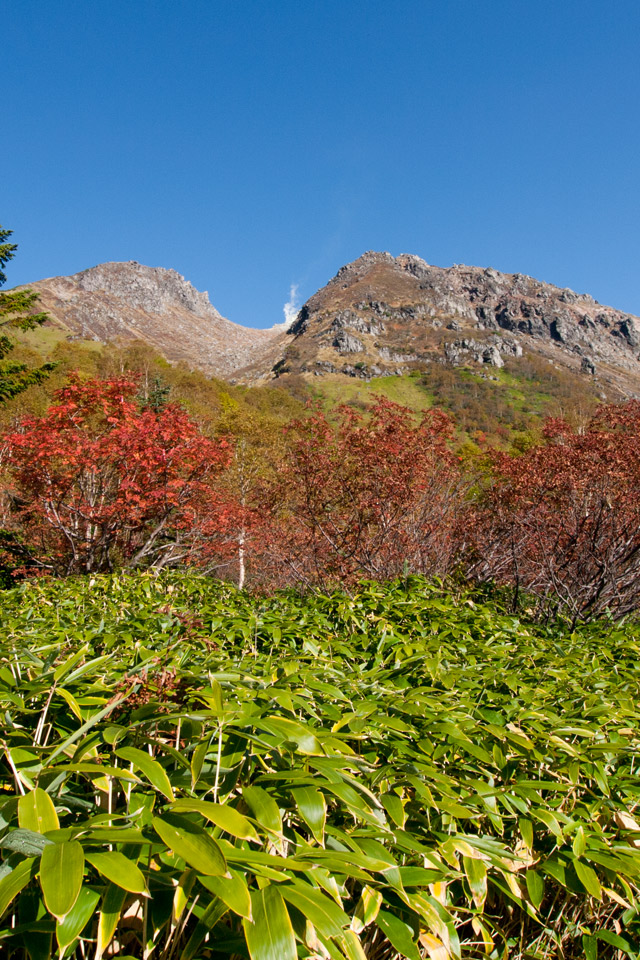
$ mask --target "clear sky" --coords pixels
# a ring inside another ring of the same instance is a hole
[[[10,286],[49,276],[72,273],[111,259],[177,268],[231,320],[256,327],[279,323],[293,284],[301,303],[349,261],[369,249],[416,254],[433,264],[467,263],[527,274],[595,296],[600,301],[640,315],[640,2],[625,0],[203,0],[0,0],[2,72],[0,223],[13,230],[20,249],[7,271]]]

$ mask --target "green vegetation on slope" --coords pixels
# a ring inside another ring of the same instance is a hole
[[[317,957],[382,960],[398,957],[638,957],[639,827],[634,814],[640,795],[635,769],[639,747],[640,651],[637,627],[595,623],[577,632],[534,626],[465,595],[456,598],[422,580],[362,585],[352,594],[252,598],[206,578],[175,575],[106,577],[26,584],[3,595],[0,701],[4,718],[0,815],[0,939],[6,957],[88,956],[135,956],[296,960]]]

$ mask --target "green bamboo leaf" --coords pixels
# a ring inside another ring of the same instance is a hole
[[[197,784],[200,778],[205,758],[210,748],[210,740],[207,739],[196,746],[192,754],[190,767],[191,771],[191,785],[193,790]]]
[[[250,821],[233,807],[208,801],[184,798],[177,800],[171,807],[172,812],[198,812],[224,831],[237,838],[260,842],[260,838]]]
[[[185,819],[179,827],[163,818],[155,817],[152,822],[154,829],[170,849],[198,872],[208,876],[225,875],[227,871],[226,861],[218,844],[203,830]]]
[[[302,723],[285,718],[272,716],[256,722],[256,726],[284,737],[296,745],[298,752],[307,755],[322,755],[323,751],[320,743],[314,733]]]
[[[37,787],[20,798],[18,804],[18,816],[20,827],[37,833],[44,834],[51,830],[59,830],[59,820],[51,797],[41,788]]]
[[[152,785],[170,801],[174,801],[174,793],[168,776],[161,764],[147,753],[134,747],[124,747],[116,751],[116,756],[132,764],[135,769],[141,770]]]
[[[536,910],[540,908],[544,895],[544,880],[536,870],[528,869],[525,875],[525,880],[530,899]]]
[[[352,930],[347,930],[338,942],[343,952],[348,960],[367,960],[367,958],[357,933]]]
[[[597,875],[593,869],[581,860],[573,859],[573,865],[580,881],[589,894],[599,900],[602,900],[602,890]]]
[[[96,955],[99,960],[111,941],[115,933],[126,896],[126,890],[114,884],[110,884],[105,892],[99,917]]]
[[[478,909],[482,911],[487,895],[487,872],[486,865],[482,859],[467,856],[463,856],[463,868],[469,884],[474,902]]]
[[[179,879],[175,890],[173,904],[173,911],[174,923],[178,921],[182,915],[188,903],[190,895],[196,880],[196,871],[190,868],[184,870]]]
[[[391,944],[406,960],[421,960],[420,953],[416,944],[413,939],[413,932],[409,926],[396,916],[387,911],[380,910],[377,917],[377,924]]]
[[[383,897],[381,892],[367,885],[362,888],[362,892],[351,921],[351,927],[356,933],[360,933],[362,930],[376,919],[383,901]]]
[[[293,928],[285,905],[276,885],[270,884],[262,889],[252,891],[251,897],[253,921],[243,919],[242,923],[251,960],[297,960],[297,952]]]
[[[321,891],[305,883],[296,880],[279,885],[278,889],[283,898],[297,908],[317,929],[322,935],[331,938],[339,938],[344,934],[344,930],[349,924],[349,919],[342,909],[331,899]]]
[[[73,907],[62,921],[58,920],[56,924],[56,937],[61,954],[69,944],[71,944],[82,931],[95,912],[96,906],[100,898],[100,893],[83,886]]]
[[[42,853],[40,867],[40,882],[47,910],[58,919],[63,919],[76,902],[82,885],[84,865],[84,854],[81,844],[76,841],[67,841],[46,846]]]
[[[583,827],[579,826],[575,834],[572,845],[572,850],[575,857],[579,858],[584,855],[586,848],[586,842]]]
[[[249,920],[252,920],[251,905],[251,897],[246,880],[240,872],[231,869],[229,877],[211,876],[199,876],[199,881],[206,889],[213,893],[221,900],[236,914]]]
[[[278,834],[282,834],[282,821],[280,811],[276,802],[264,789],[258,786],[249,786],[243,788],[243,797],[248,805],[255,819],[263,826],[267,829]]]
[[[609,930],[596,931],[595,937],[604,942],[625,953],[631,960],[635,960],[637,956],[637,944],[632,944],[624,938]]]
[[[326,817],[326,801],[323,793],[315,787],[303,786],[290,791],[302,818],[310,829],[314,837],[320,845],[324,846],[324,836]]]
[[[64,688],[60,688],[55,692],[64,699],[77,719],[82,723],[82,715],[80,707],[76,699],[69,691]]]
[[[55,758],[66,751],[68,747],[84,736],[86,733],[107,716],[125,700],[129,694],[128,693],[113,699],[108,703],[106,707],[91,717],[79,728],[58,745],[49,755],[44,766],[50,766]]]
[[[228,911],[228,906],[222,901],[216,898],[205,910],[197,924],[190,938],[180,956],[180,960],[193,960],[198,952],[200,946],[208,932],[215,927],[220,920]]]
[[[386,812],[395,825],[403,829],[406,821],[406,815],[402,801],[398,795],[393,793],[386,793],[380,798],[383,806]]]
[[[0,841],[0,848],[7,849],[26,856],[40,856],[45,847],[53,842],[39,833],[26,829],[18,828],[7,833]]]
[[[36,872],[36,858],[30,858],[20,863],[0,880],[0,917],[4,914],[5,910],[12,901],[29,882]]]
[[[85,644],[77,651],[55,669],[54,674],[54,680],[56,684],[68,672],[82,659],[89,649],[89,645]]]
[[[130,892],[144,895],[148,895],[147,887],[144,876],[136,864],[122,853],[115,851],[104,851],[106,852],[85,853],[86,860],[105,878]]]

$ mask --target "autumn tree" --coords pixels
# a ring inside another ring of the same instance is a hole
[[[49,319],[47,313],[34,311],[38,301],[38,295],[28,288],[9,291],[0,291],[0,403],[20,393],[32,385],[44,381],[55,367],[54,363],[49,362],[32,369],[21,363],[3,362],[15,344],[8,334],[12,329],[26,331],[34,329]],[[4,286],[7,278],[3,268],[15,255],[17,244],[5,242],[12,236],[12,231],[0,226],[0,287]]]
[[[383,579],[411,571],[436,576],[450,571],[460,547],[458,521],[465,495],[459,460],[451,453],[452,420],[439,410],[428,410],[418,422],[411,411],[380,397],[364,413],[345,406],[339,409],[337,428],[317,409],[306,419],[293,422],[290,452],[280,468],[272,493],[272,525],[268,540],[268,551],[272,564],[286,570],[292,582],[349,582],[360,576]]]
[[[21,535],[13,540],[13,550],[20,552],[23,566],[57,574],[108,571],[118,566],[166,566],[194,559],[207,536],[210,555],[214,545],[224,554],[224,525],[234,506],[216,492],[215,480],[230,460],[230,450],[225,441],[207,440],[180,407],[168,403],[157,410],[139,405],[136,398],[138,383],[127,378],[82,381],[76,378],[56,394],[56,402],[43,417],[24,419],[18,429],[5,435],[5,464],[9,472],[11,504],[9,525]]]
[[[631,401],[625,404],[602,406],[584,429],[575,431],[562,419],[547,420],[542,443],[518,455],[494,452],[491,457],[495,478],[479,508],[475,527],[477,559],[471,571],[474,575],[512,586],[515,607],[523,592],[536,602],[540,611],[550,616],[559,609],[569,615],[573,623],[610,611],[618,616],[636,609],[640,603],[640,401]]]

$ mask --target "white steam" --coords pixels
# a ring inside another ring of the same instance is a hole
[[[291,284],[289,300],[283,305],[283,311],[285,320],[284,322],[285,328],[289,328],[296,318],[299,310],[298,293],[299,284]]]

